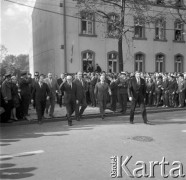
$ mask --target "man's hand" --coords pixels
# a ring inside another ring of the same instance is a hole
[[[48,95],[46,99],[49,100],[50,98]]]
[[[33,98],[31,101],[32,105],[34,102]]]
[[[79,102],[79,100],[76,100],[76,104],[80,103]]]
[[[129,101],[132,101],[132,97],[129,97]]]

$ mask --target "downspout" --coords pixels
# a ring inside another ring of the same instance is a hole
[[[64,24],[63,24],[64,38],[64,73],[67,73],[67,45],[66,41],[67,43],[66,36],[66,0],[64,0],[63,3],[63,12],[64,16],[63,14],[63,20]]]

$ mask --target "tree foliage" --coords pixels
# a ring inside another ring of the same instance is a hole
[[[19,74],[20,71],[29,71],[29,55],[23,54],[21,54],[17,56],[13,55],[6,55],[4,59],[0,65],[0,69],[1,75],[3,75],[7,73],[11,73],[13,75]]]

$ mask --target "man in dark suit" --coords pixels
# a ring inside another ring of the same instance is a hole
[[[97,83],[95,87],[94,94],[95,92],[95,96],[98,102],[101,116],[102,119],[104,119],[106,106],[108,96],[108,92],[111,96],[111,91],[109,87],[108,83],[105,82],[105,76],[103,75],[101,75],[100,80],[101,81]]]
[[[86,80],[82,78],[82,74],[83,76],[82,72],[78,72],[77,74],[77,78],[72,81],[76,84],[77,90],[77,95],[78,103],[76,105],[76,112],[75,110],[76,116],[76,120],[78,120],[79,121],[81,116],[82,116],[83,113],[87,106],[86,97],[86,93],[88,90],[88,84]],[[80,108],[81,105],[81,110]]]
[[[130,120],[130,123],[133,124],[134,117],[134,113],[136,106],[137,102],[139,104],[141,109],[142,115],[143,120],[145,124],[149,123],[147,119],[145,104],[146,87],[145,80],[140,77],[140,72],[136,72],[135,75],[136,76],[129,81],[128,93],[129,99],[131,102]]]
[[[31,88],[31,94],[32,94],[36,83],[38,83],[39,77],[39,72],[35,72],[34,74],[34,78],[32,79]],[[35,98],[33,101],[33,106],[35,110]]]
[[[184,107],[185,102],[185,98],[186,84],[186,80],[185,82],[183,74],[180,74],[179,77],[178,86],[179,100],[179,107]]]
[[[119,111],[123,114],[125,114],[127,109],[128,92],[128,80],[126,76],[126,73],[125,72],[121,72],[121,73],[120,77],[116,80],[116,83],[118,86],[119,102],[121,106],[121,111]]]
[[[67,115],[68,125],[71,126],[72,126],[72,124],[71,115],[72,115],[74,111],[76,106],[79,102],[77,99],[77,87],[75,83],[73,81],[72,83],[72,78],[71,76],[67,76],[67,78],[64,78],[63,82],[60,87],[61,92],[64,92],[64,103],[66,107]]]
[[[57,103],[58,103],[61,108],[62,106],[62,96],[65,94],[57,94]],[[62,84],[64,77],[65,79],[65,75],[63,72],[60,77],[60,78],[57,79],[58,86],[60,87],[61,83]]]
[[[50,110],[49,115],[51,118],[54,118],[54,113],[55,103],[56,93],[57,91],[60,95],[59,90],[60,92],[59,87],[59,86],[56,79],[52,77],[52,73],[50,73],[52,72],[48,73],[48,78],[45,79],[45,84],[46,82],[50,90],[50,98],[47,102],[46,107],[46,112],[48,115],[49,108],[50,106]]]
[[[19,81],[19,86],[21,97],[21,107],[23,119],[27,120],[28,112],[28,110],[31,98],[31,91],[30,86],[32,82],[32,80],[33,79],[29,78],[28,79],[27,72],[22,72],[21,75],[21,77]]]
[[[46,106],[46,100],[49,100],[49,96],[50,92],[48,85],[45,83],[44,82],[44,75],[41,74],[39,77],[39,81],[37,82],[36,83],[33,90],[32,95],[32,104],[34,99],[35,99],[36,113],[37,111],[38,120],[39,124],[41,124],[43,119],[44,119],[44,113]]]

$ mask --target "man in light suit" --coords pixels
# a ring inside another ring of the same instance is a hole
[[[146,87],[145,80],[140,77],[140,72],[137,71],[135,74],[135,77],[133,78],[129,81],[128,92],[129,99],[131,102],[130,120],[130,123],[133,124],[134,117],[134,113],[136,106],[137,102],[140,106],[143,120],[145,124],[149,124],[147,117],[145,105]]]
[[[77,78],[73,80],[75,81],[72,81],[76,84],[77,88],[77,95],[78,103],[76,105],[76,109],[75,114],[76,112],[76,120],[78,120],[79,121],[81,116],[82,116],[83,113],[87,106],[86,97],[86,93],[88,90],[88,84],[86,80],[82,78],[82,74],[83,76],[82,72],[78,72],[77,74]],[[81,105],[81,110],[80,108]]]
[[[35,86],[33,87],[32,96],[32,103],[33,103],[35,99],[35,105],[38,118],[38,123],[41,124],[43,119],[44,119],[44,113],[46,105],[46,100],[49,100],[49,96],[50,92],[48,85],[45,83],[44,82],[44,75],[41,74],[39,77],[39,81],[35,83]]]
[[[73,113],[75,109],[76,105],[77,104],[79,103],[77,99],[77,88],[75,83],[73,82],[72,81],[72,77],[70,76],[66,76],[68,77],[63,79],[63,83],[60,85],[60,89],[64,94],[64,103],[66,107],[67,115],[68,125],[71,126],[72,126],[72,123],[71,116]]]
[[[55,102],[56,92],[60,92],[58,82],[57,84],[57,80],[52,77],[52,73],[48,73],[48,78],[45,79],[45,84],[46,82],[50,90],[50,98],[47,102],[46,108],[46,112],[48,115],[49,106],[50,108],[49,116],[52,118],[54,117],[53,113],[54,115]]]
[[[100,80],[101,81],[97,83],[95,87],[94,94],[95,92],[95,97],[96,97],[98,102],[101,116],[102,119],[104,119],[106,106],[108,96],[108,92],[111,96],[111,91],[109,87],[108,83],[105,82],[105,76],[103,75],[101,75]]]

